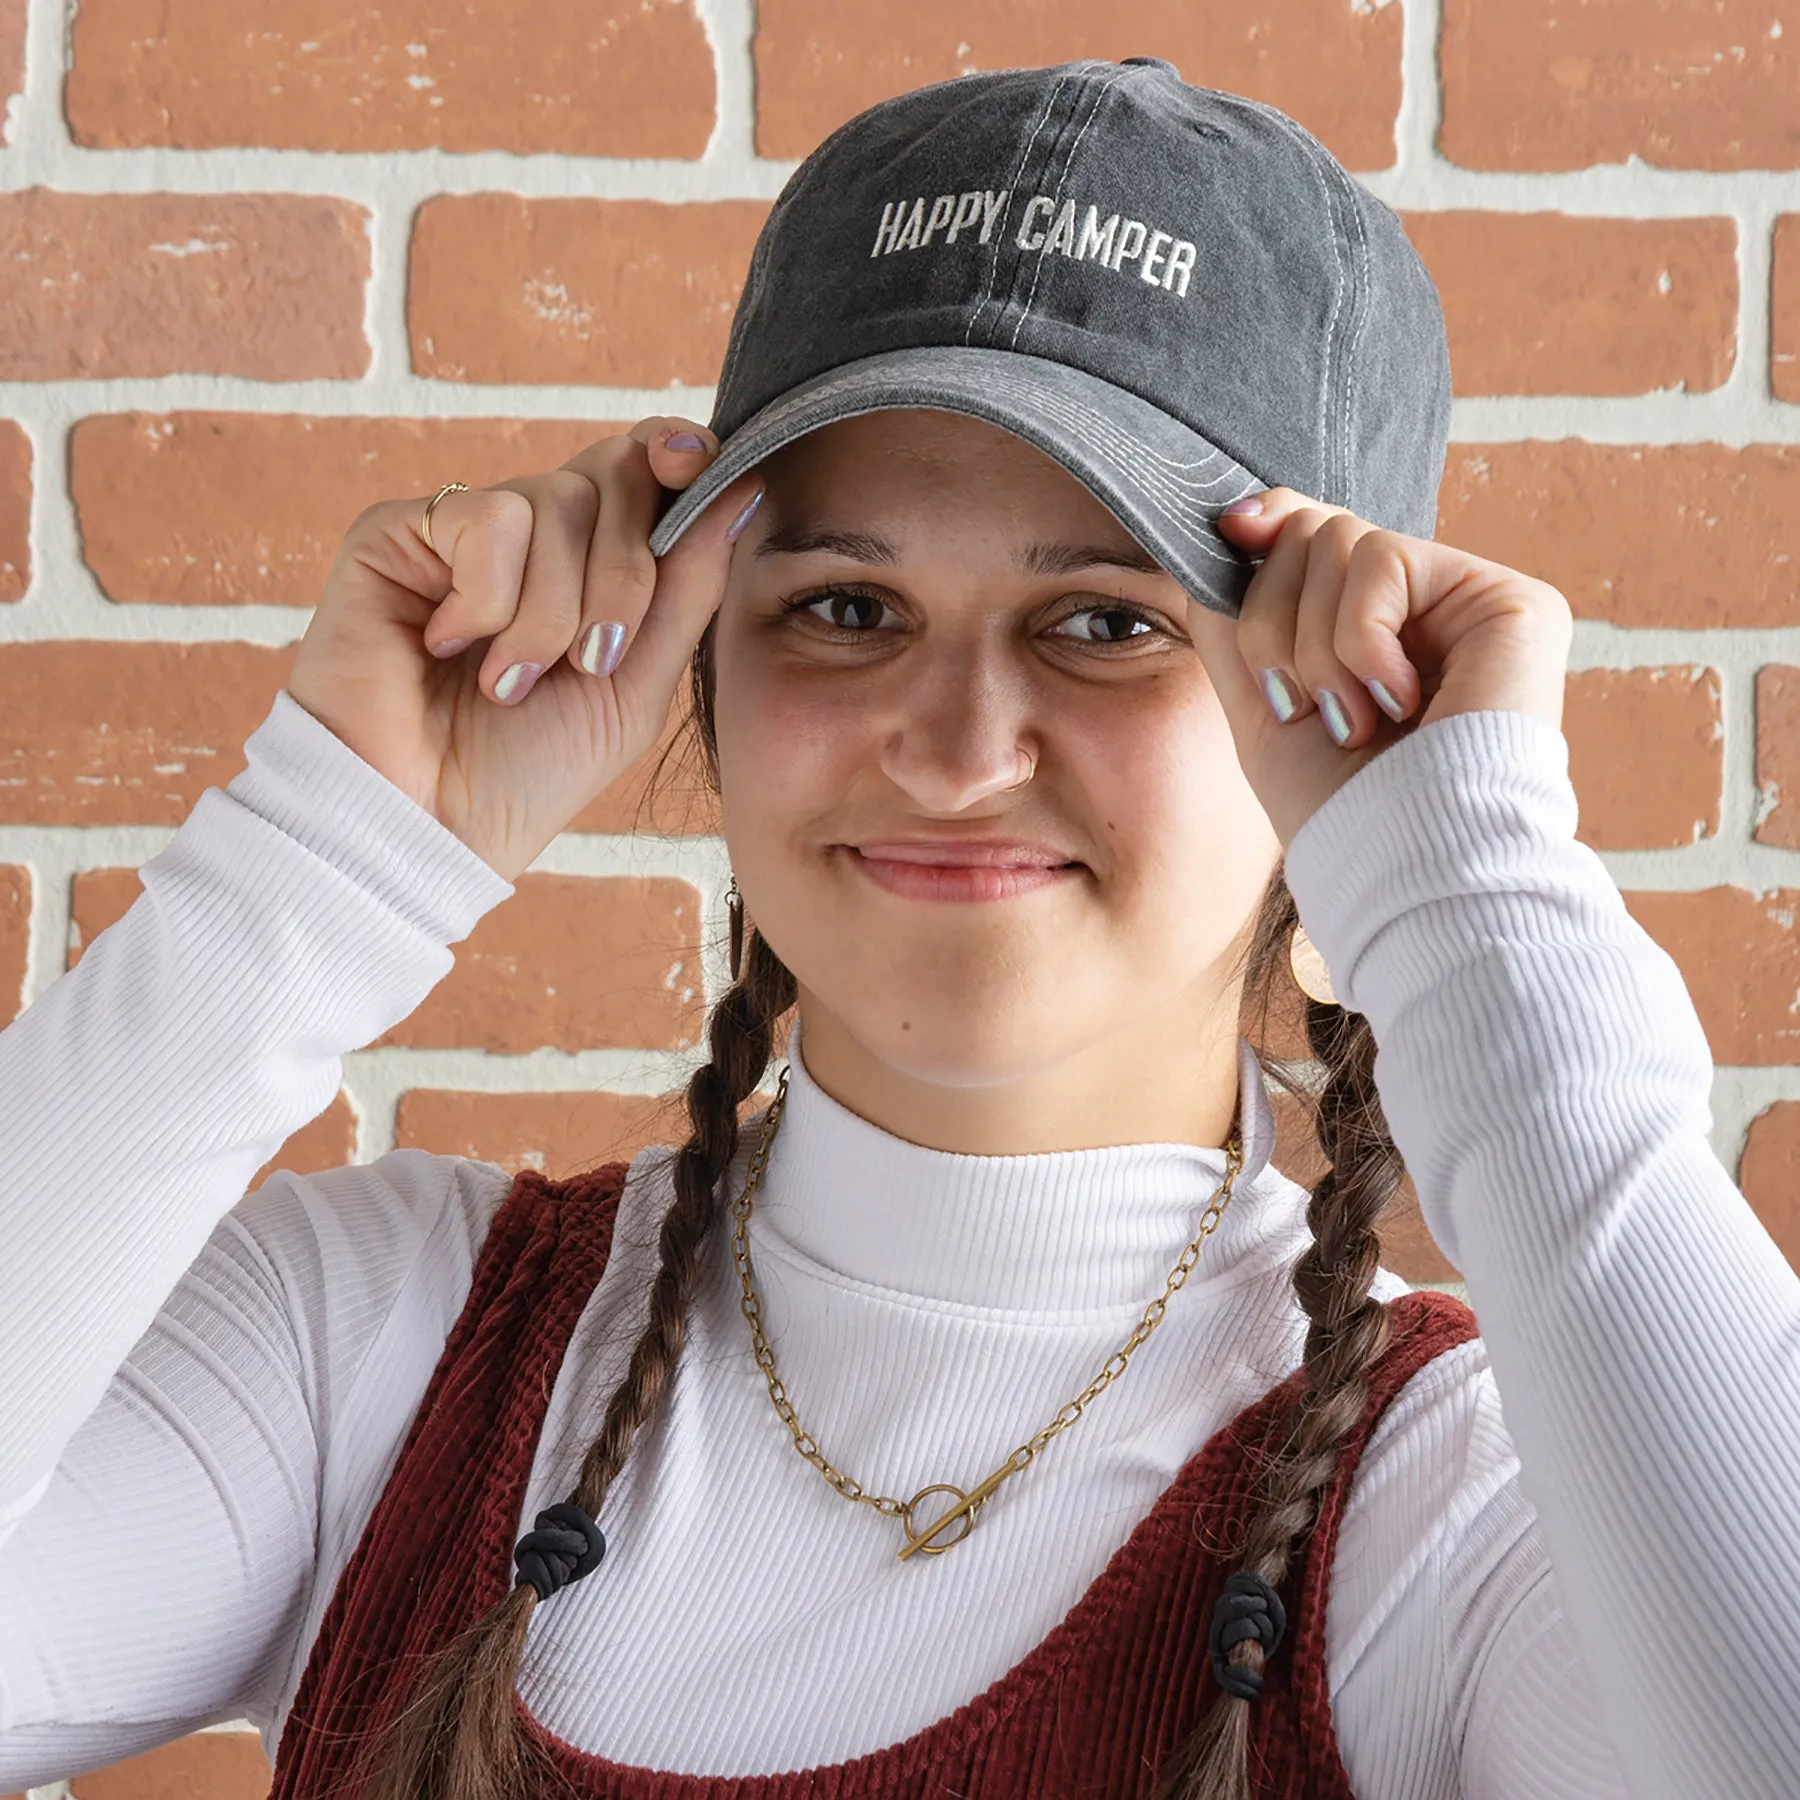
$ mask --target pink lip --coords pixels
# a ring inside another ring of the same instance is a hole
[[[984,902],[1017,897],[1079,876],[1081,867],[1047,847],[1014,841],[962,842],[915,840],[884,840],[851,847],[856,868],[882,889],[904,898],[933,901]]]
[[[1057,868],[1074,860],[1061,851],[1030,841],[1001,839],[965,840],[914,837],[869,841],[852,847],[866,858],[950,868]]]

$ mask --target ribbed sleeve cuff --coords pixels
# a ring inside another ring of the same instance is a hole
[[[447,945],[466,938],[482,915],[513,894],[513,886],[448,829],[358,755],[283,689],[263,722],[245,743],[247,766],[225,790],[233,799],[317,856],[425,936]]]

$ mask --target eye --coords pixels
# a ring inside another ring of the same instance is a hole
[[[876,621],[888,603],[876,593],[845,587],[834,587],[782,601],[783,614],[804,615],[844,636],[873,634],[862,628]],[[821,606],[828,612],[822,615],[812,610]]]
[[[1074,641],[1098,644],[1119,644],[1139,639],[1147,635],[1169,636],[1167,629],[1151,613],[1116,601],[1103,605],[1092,605],[1071,610],[1058,624],[1080,619],[1108,621],[1100,636],[1078,635]]]

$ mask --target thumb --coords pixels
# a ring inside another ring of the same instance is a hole
[[[642,694],[660,702],[662,719],[699,641],[723,599],[736,539],[748,525],[765,490],[761,476],[753,470],[721,490],[658,562],[654,590],[640,629],[613,677],[633,702]]]

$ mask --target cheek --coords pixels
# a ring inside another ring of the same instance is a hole
[[[718,666],[714,710],[725,833],[735,869],[745,881],[756,880],[766,910],[803,904],[812,871],[804,866],[835,818],[841,825],[843,802],[855,789],[858,768],[869,761],[866,709],[855,700],[849,683],[805,680],[774,668],[750,646],[740,650],[726,638]]]
[[[1128,729],[1097,730],[1086,749],[1093,775],[1083,778],[1095,800],[1106,845],[1117,861],[1118,881],[1146,936],[1180,939],[1186,962],[1206,963],[1225,949],[1257,903],[1280,856],[1279,839],[1243,773],[1224,713],[1208,689],[1165,711],[1148,730],[1140,719]]]

